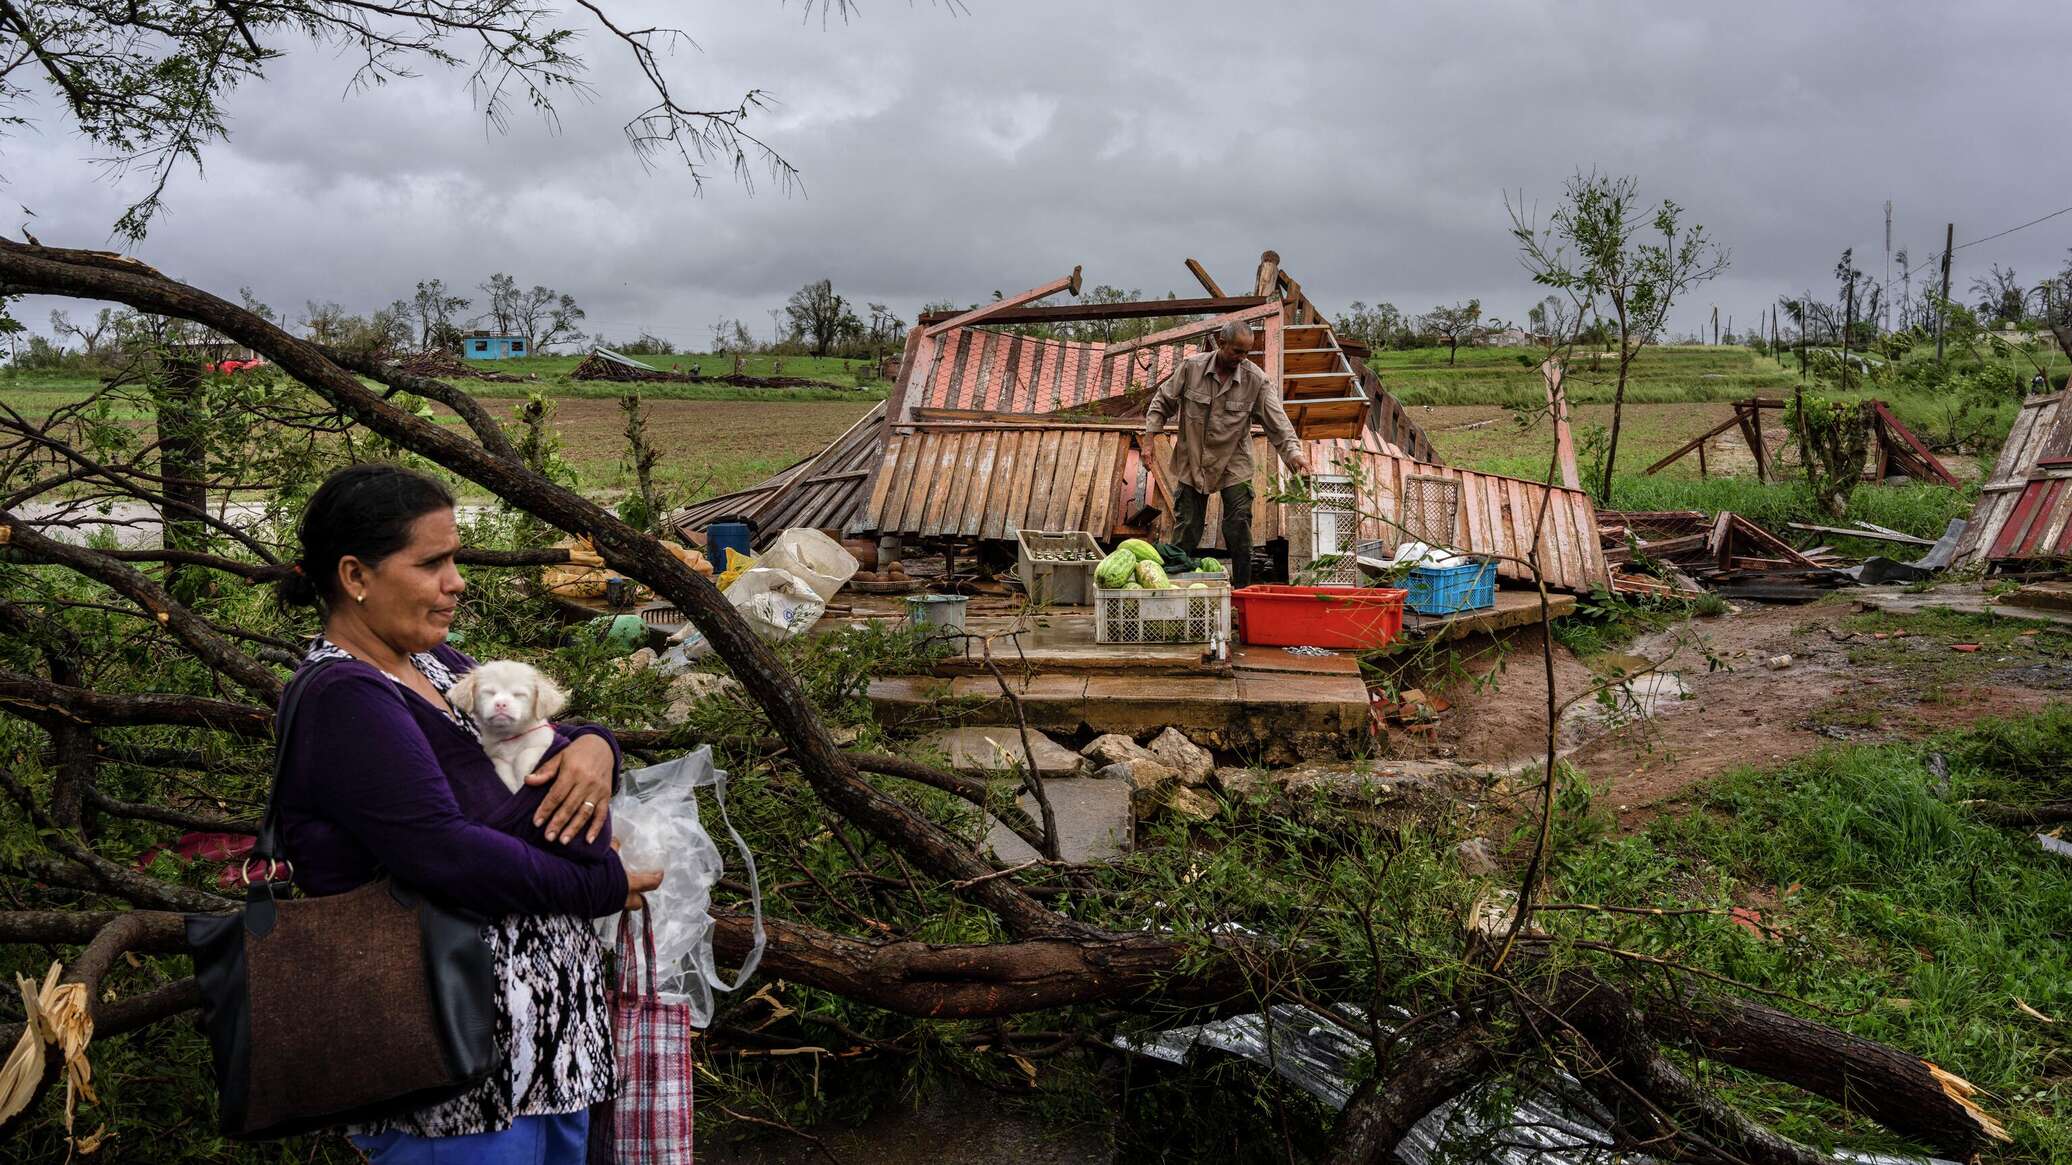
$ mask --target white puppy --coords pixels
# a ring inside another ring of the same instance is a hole
[[[553,681],[531,665],[515,661],[501,660],[482,663],[459,678],[446,695],[449,703],[474,719],[480,730],[482,745],[502,780],[515,795],[555,739],[548,721],[566,706],[567,696]]]

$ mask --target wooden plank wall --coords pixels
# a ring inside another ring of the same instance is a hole
[[[1998,541],[2002,529],[2014,514],[2027,484],[2049,450],[2066,393],[2034,398],[2024,403],[1999,454],[1990,477],[1986,480],[1953,560],[1953,566],[1967,566],[1981,559]]]

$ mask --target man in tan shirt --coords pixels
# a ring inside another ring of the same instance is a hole
[[[1288,468],[1299,475],[1309,473],[1309,463],[1284,409],[1279,386],[1246,358],[1252,345],[1249,325],[1231,322],[1215,333],[1215,351],[1186,357],[1158,389],[1148,407],[1145,435],[1161,434],[1169,414],[1178,417],[1172,472],[1176,482],[1174,544],[1193,557],[1203,530],[1208,494],[1219,493],[1223,507],[1221,528],[1231,559],[1232,584],[1241,588],[1250,582],[1252,481],[1254,472],[1251,429],[1258,422]]]

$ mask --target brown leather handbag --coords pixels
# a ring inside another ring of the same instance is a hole
[[[226,1138],[265,1139],[401,1114],[458,1095],[483,1081],[499,1062],[495,1040],[496,992],[493,959],[481,935],[482,919],[446,908],[384,877],[346,893],[312,898],[289,897],[287,880],[279,881],[279,780],[297,701],[322,662],[304,667],[286,687],[277,713],[273,786],[247,870],[248,900],[238,913],[188,916],[186,934],[204,1001],[201,1025],[211,1045],[220,1101],[219,1125]]]

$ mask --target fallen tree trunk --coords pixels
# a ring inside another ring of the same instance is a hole
[[[2072,820],[2072,799],[2060,799],[2027,804],[2014,804],[1983,800],[1966,801],[1961,804],[1981,820],[1990,824],[2015,827],[2038,827]]]
[[[1469,1027],[1412,1047],[1400,1061],[1387,1064],[1387,1075],[1369,1080],[1356,1092],[1340,1115],[1329,1161],[1330,1165],[1385,1165],[1396,1160],[1395,1149],[1416,1124],[1439,1105],[1483,1080],[1497,1063],[1489,1032]]]
[[[1734,997],[1707,994],[1675,1002],[1650,1003],[1644,1023],[1655,1038],[1689,1047],[1710,1059],[1792,1085],[1960,1158],[1970,1155],[1989,1142],[2009,1140],[2005,1128],[1971,1100],[1974,1086],[1929,1062],[1895,1048],[1778,1009]]]

